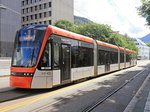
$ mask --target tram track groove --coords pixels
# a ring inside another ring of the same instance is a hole
[[[124,87],[133,80],[137,77],[142,73],[147,70],[148,70],[149,67],[146,68],[138,73],[138,74],[135,75],[128,80],[125,80],[125,83],[124,83],[120,86],[108,94],[106,95],[102,98],[93,104],[89,106],[83,110],[81,111],[84,112],[90,112],[101,104],[105,101],[110,97],[116,93],[121,89]]]

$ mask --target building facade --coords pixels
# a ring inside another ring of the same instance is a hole
[[[138,55],[138,59],[144,59],[149,60],[150,58],[150,49],[144,42],[139,39],[135,39],[134,41],[136,45],[139,49]]]
[[[7,57],[12,55],[13,44],[15,36],[16,31],[21,28],[21,4],[20,0],[0,0],[0,57]]]
[[[25,26],[35,24],[51,24],[56,23],[54,22],[60,19],[65,19],[71,21],[73,21],[74,20],[73,15],[73,0],[23,0],[21,1],[22,9],[22,26]]]

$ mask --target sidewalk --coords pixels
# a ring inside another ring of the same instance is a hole
[[[10,70],[11,58],[0,58],[0,77],[3,77],[11,75],[10,74]]]

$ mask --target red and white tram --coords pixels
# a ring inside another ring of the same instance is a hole
[[[13,53],[11,68],[10,82],[10,86],[14,87],[23,88],[51,88],[60,85],[72,82],[84,78],[97,76],[106,73],[118,70],[136,65],[136,52],[123,48],[103,42],[95,40],[91,38],[70,32],[48,25],[32,25],[23,28],[16,32],[15,45]]]

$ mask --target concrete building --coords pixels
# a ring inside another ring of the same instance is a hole
[[[15,36],[16,31],[21,27],[21,4],[20,0],[0,0],[0,57],[2,57],[11,56],[12,54],[13,43]]]
[[[73,10],[73,0],[23,0],[21,1],[22,7],[22,26],[25,26],[35,24],[52,24],[57,20],[61,19],[65,19],[71,21],[75,20],[74,19],[73,12],[74,8]]]
[[[134,41],[136,45],[139,49],[138,55],[138,59],[145,59],[149,60],[150,58],[150,49],[144,42],[139,39],[135,38],[137,39],[134,39]]]

